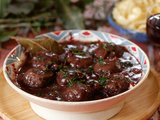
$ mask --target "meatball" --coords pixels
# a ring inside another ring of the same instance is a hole
[[[32,59],[32,66],[36,68],[42,68],[40,69],[45,70],[46,66],[48,67],[54,64],[58,64],[60,60],[59,59],[58,55],[56,53],[48,51],[42,51],[42,52],[35,54]]]
[[[107,56],[112,57],[116,56],[115,55],[115,51],[114,53],[115,48],[115,44],[113,43],[99,43],[99,46],[91,53],[94,53],[95,57],[99,58],[103,57],[101,58],[106,58]]]
[[[44,86],[52,79],[53,73],[51,72],[45,72],[39,69],[35,68],[31,69],[29,69],[23,76],[22,80],[25,85],[29,87],[35,88],[39,88]]]
[[[107,52],[103,47],[99,47],[92,52],[93,54],[94,52],[95,57],[100,58],[102,57],[105,58],[107,54]]]
[[[84,79],[85,76],[80,72],[82,71],[76,70],[62,70],[64,71],[60,70],[57,74],[56,81],[57,79],[57,82],[60,86],[69,87],[70,82],[76,82],[80,80],[84,80],[85,78]]]
[[[71,65],[72,67],[81,68],[86,68],[91,64],[93,59],[92,56],[87,53],[85,53],[81,51],[77,50],[76,52],[70,51],[68,53],[67,60]],[[80,52],[77,52],[78,51]]]
[[[115,48],[115,52],[117,57],[122,57],[125,51],[126,52],[127,51],[126,48],[120,46],[116,46]]]
[[[106,91],[107,92],[109,96],[113,96],[121,93],[127,90],[128,90],[130,83],[129,79],[127,78],[122,74],[115,74],[110,78],[110,82],[109,80],[108,82],[104,87],[104,91]]]
[[[98,63],[95,64],[94,68],[94,72],[99,75],[103,74],[104,75],[110,75],[112,73],[120,72],[122,69],[120,64],[120,60],[119,60],[116,58],[112,59],[103,59],[105,60],[101,59],[100,59]]]
[[[67,89],[65,92],[64,98],[68,101],[82,101],[91,100],[93,95],[92,94],[92,89],[88,86],[82,83],[75,83],[72,87]]]

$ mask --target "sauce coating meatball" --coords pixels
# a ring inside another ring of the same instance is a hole
[[[46,67],[47,66],[48,67],[52,65],[53,64],[58,64],[60,61],[58,55],[56,53],[48,51],[44,51],[40,52],[34,55],[32,59],[32,66],[36,68],[40,68],[44,70]]]
[[[47,80],[48,80],[52,79],[53,73],[49,72],[45,72],[39,69],[35,68],[30,68],[32,69],[26,70],[28,71],[24,74],[22,79],[24,84],[28,86],[28,87],[37,88],[45,86],[47,84]]]
[[[69,101],[84,101],[88,100],[92,98],[92,89],[88,86],[84,84],[80,83],[75,83],[72,87],[67,89],[65,92],[65,99],[67,99]]]
[[[139,62],[125,47],[106,42],[99,42],[101,41],[88,43],[70,41],[70,42],[65,41],[65,42],[60,43],[64,49],[66,51],[60,55],[50,51],[42,51],[33,55],[28,54],[28,58],[24,64],[19,70],[17,76],[15,84],[28,93],[48,99],[54,100],[65,101],[84,101],[101,99],[110,97],[119,94],[128,90],[132,86],[136,85],[139,81],[142,75],[142,68]]]
[[[87,53],[85,53],[79,50],[72,49],[72,50],[68,52],[67,60],[71,65],[72,66],[78,68],[86,68],[91,64],[93,59],[92,56]]]
[[[122,69],[120,63],[120,61],[116,58],[112,59],[103,59],[105,60],[101,59],[94,67],[94,72],[98,74],[99,76],[101,74],[108,75],[108,76],[115,72],[120,72]]]
[[[104,90],[107,91],[107,92],[109,96],[113,96],[121,93],[125,91],[129,88],[130,83],[128,78],[127,78],[122,74],[115,74],[115,76],[114,74],[112,78],[110,78],[110,79],[106,85],[104,86]]]
[[[57,77],[56,78],[57,82],[60,86],[69,87],[69,85],[71,82],[80,81],[78,80],[83,80],[84,79],[84,75],[80,72],[82,71],[76,70],[62,70],[57,73]]]

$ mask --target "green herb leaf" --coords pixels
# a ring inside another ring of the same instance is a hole
[[[68,77],[68,73],[66,71],[64,74],[64,78]]]
[[[121,67],[123,68],[132,67],[134,65],[130,62],[120,62]]]
[[[42,61],[45,61],[47,59],[44,57],[43,56]]]
[[[113,79],[116,80],[120,78],[119,76],[115,78]]]
[[[94,69],[94,67],[93,66],[89,66],[89,68],[87,72],[88,73],[92,73]]]
[[[37,61],[41,58],[38,56],[34,59]]]
[[[101,76],[103,77],[99,76],[100,81],[99,85],[102,86],[106,86],[104,85],[108,84],[109,79],[107,77],[103,76]]]
[[[71,88],[73,86],[73,82],[70,81],[68,85],[68,88]]]
[[[44,94],[40,92],[37,93],[38,96],[42,96]]]
[[[52,88],[50,89],[56,89],[58,87],[54,85],[50,87]]]
[[[103,57],[100,57],[99,61],[99,65],[104,65],[106,63],[103,61]]]

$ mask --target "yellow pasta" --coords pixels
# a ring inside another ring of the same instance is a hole
[[[140,32],[144,32],[145,34],[146,30],[146,26],[147,12],[148,7],[152,4],[156,2],[160,2],[160,0],[122,0],[116,3],[114,8],[113,9],[112,13],[114,20],[115,18],[116,23],[125,28],[133,30]],[[153,10],[153,11],[157,11],[155,10],[157,9]],[[160,8],[156,8],[159,9],[160,9]]]

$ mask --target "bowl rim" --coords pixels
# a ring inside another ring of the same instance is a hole
[[[6,63],[9,56],[17,47],[20,47],[20,45],[18,45],[11,50],[6,57],[3,64],[3,73],[5,78],[9,85],[13,88],[18,92],[30,98],[32,98],[36,100],[40,101],[44,103],[51,103],[65,105],[76,105],[80,104],[82,105],[89,104],[93,104],[99,102],[110,101],[108,100],[116,99],[117,97],[125,95],[126,93],[130,93],[131,92],[140,86],[148,76],[150,69],[150,63],[148,58],[145,52],[137,45],[131,41],[129,41],[129,40],[119,36],[113,34],[107,33],[108,34],[113,35],[126,40],[130,42],[140,49],[141,51],[144,55],[146,59],[147,65],[148,66],[147,69],[146,74],[142,75],[144,77],[142,78],[141,78],[137,84],[132,88],[126,91],[114,96],[106,98],[96,100],[84,101],[70,102],[72,101],[64,101],[52,100],[39,97],[26,92],[21,89],[14,84],[11,80],[7,74],[6,69]],[[60,30],[63,31],[68,31],[70,32],[75,30]],[[81,31],[93,31],[95,30],[78,30]],[[96,32],[103,33],[104,33],[106,32],[94,31]],[[53,33],[56,32],[58,31],[53,31]],[[44,35],[44,34],[40,34],[43,35]],[[44,33],[46,34],[48,33]]]

